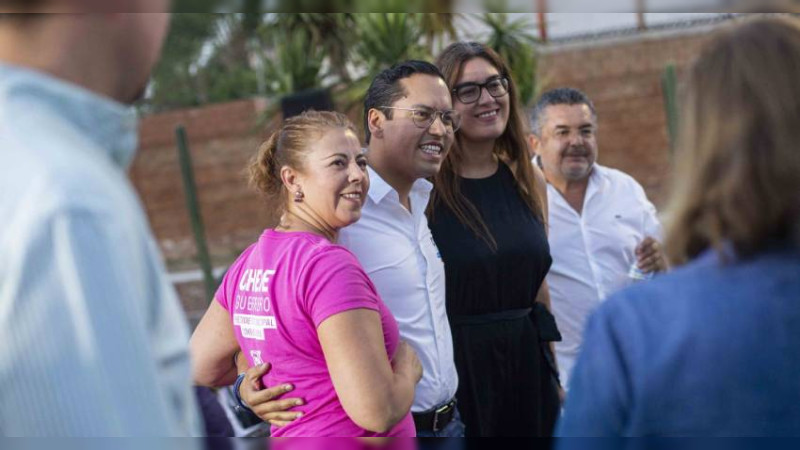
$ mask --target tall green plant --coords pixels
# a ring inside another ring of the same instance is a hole
[[[354,15],[356,32],[355,43],[351,56],[351,63],[357,67],[358,75],[354,81],[335,92],[335,100],[344,110],[349,110],[362,101],[365,93],[373,77],[381,71],[398,62],[409,59],[430,59],[430,53],[422,42],[422,33],[419,23],[419,18],[413,14],[405,13],[367,13]]]
[[[262,47],[256,30],[263,19],[261,14],[253,11],[254,0],[246,0],[250,7],[250,12],[235,14],[185,13],[174,15],[171,30],[164,47],[163,56],[154,73],[149,96],[144,106],[150,109],[158,110],[199,105],[203,103],[230,100],[258,94],[258,73],[252,65],[254,50]]]
[[[357,56],[365,65],[370,74],[374,74],[386,68],[399,61],[412,58],[424,58],[430,56],[420,42],[422,34],[417,18],[413,15],[405,13],[368,13],[356,15],[356,25],[358,32],[358,38],[355,50]]]
[[[285,35],[282,43],[275,48],[275,54],[271,64],[266,66],[265,76],[267,83],[267,93],[272,95],[281,96],[309,89],[321,87],[321,73],[324,57],[324,51],[320,46],[312,45],[308,34],[301,32],[295,32]]]
[[[313,11],[323,13],[336,13],[340,12],[351,13],[359,11],[371,11],[379,13],[384,13],[397,11],[420,12],[439,12],[448,13],[452,11],[452,0],[443,0],[436,2],[432,2],[424,0],[360,0],[356,2],[349,0],[275,0],[275,8],[269,8],[280,13],[295,13]]]
[[[537,62],[534,45],[538,39],[533,35],[534,25],[528,20],[521,18],[511,21],[506,13],[489,13],[482,16],[482,21],[490,30],[488,36],[485,40],[486,45],[498,52],[508,63],[515,81],[520,99],[523,105],[530,106],[535,99],[537,92],[536,74]]]
[[[346,83],[351,81],[351,75],[348,69],[348,63],[352,46],[355,39],[355,31],[354,14],[348,13],[331,14],[327,13],[288,13],[284,14],[274,14],[272,20],[265,24],[262,33],[267,34],[273,39],[276,45],[280,45],[284,35],[305,34],[310,48],[320,48],[326,57],[331,74],[335,75],[340,81]]]
[[[444,39],[448,39],[453,41],[458,39],[458,33],[456,25],[456,21],[462,15],[457,13],[416,13],[420,31],[428,51],[430,54],[442,52],[443,48]],[[449,11],[451,0],[441,2]]]
[[[155,75],[148,104],[154,110],[198,105],[208,102],[224,101],[256,95],[281,95],[313,87],[331,87],[339,107],[347,109],[361,100],[370,81],[377,72],[399,61],[407,59],[431,59],[431,53],[440,51],[443,42],[457,38],[456,21],[458,14],[418,12],[404,13],[308,13],[262,14],[258,9],[259,0],[237,0],[245,5],[244,12],[235,14],[176,14],[162,62]],[[382,10],[398,10],[398,5],[406,5],[410,11],[426,11],[416,1],[406,4],[401,0],[382,0]],[[439,7],[449,10],[453,0],[445,0]],[[210,4],[223,4],[223,0],[209,0]]]
[[[206,44],[215,35],[218,16],[213,14],[176,14],[173,18],[171,29],[164,46],[162,59],[156,67],[150,89],[150,94],[144,105],[147,109],[158,110],[187,106],[192,106],[202,103],[204,99],[201,83],[198,78],[199,67],[198,62]]]

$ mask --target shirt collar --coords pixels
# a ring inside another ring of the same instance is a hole
[[[608,181],[605,172],[604,168],[595,162],[593,165],[589,176],[584,204],[588,203],[588,200],[594,195],[598,193],[602,193],[605,188]]]
[[[384,180],[372,167],[368,167],[370,186],[368,194],[371,199],[377,204],[379,203],[391,193],[394,193],[394,199],[399,202],[399,197],[395,189]],[[424,179],[417,179],[412,186],[411,191],[413,193],[425,196],[429,195],[433,187],[432,183]]]
[[[104,152],[116,164],[124,169],[128,167],[132,161],[138,144],[137,119],[135,108],[125,105],[107,97],[101,96],[82,87],[59,79],[49,74],[11,65],[0,63],[0,96],[4,97],[4,102],[21,103],[26,109],[31,106],[42,108],[72,125]]]

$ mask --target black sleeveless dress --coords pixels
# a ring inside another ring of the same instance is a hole
[[[453,334],[455,361],[459,377],[459,385],[456,397],[468,436],[550,436],[560,408],[557,390],[540,341],[536,322],[530,318],[536,295],[552,262],[543,223],[534,216],[517,191],[515,178],[508,166],[501,162],[495,174],[483,179],[459,178],[461,192],[479,211],[497,243],[496,251],[459,221],[453,212],[442,203],[435,204],[429,223],[444,262],[446,275],[446,305]]]

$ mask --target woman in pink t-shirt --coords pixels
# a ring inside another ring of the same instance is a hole
[[[335,243],[339,229],[359,220],[369,185],[365,157],[352,124],[342,114],[330,112],[307,112],[289,119],[260,149],[250,168],[252,183],[283,209],[279,226],[267,230],[230,267],[209,308],[191,338],[194,382],[207,386],[231,385],[237,376],[233,358],[239,347],[253,366],[269,361],[273,369],[262,379],[264,385],[291,384],[300,417],[285,426],[272,429],[272,436],[415,436],[415,428],[409,412],[422,368],[410,345],[400,341],[397,324],[354,255]]]

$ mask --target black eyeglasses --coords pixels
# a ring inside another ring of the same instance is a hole
[[[509,90],[509,82],[506,77],[498,76],[489,79],[483,83],[468,82],[459,85],[451,90],[460,102],[465,104],[474,103],[480,98],[482,89],[485,88],[489,95],[495,98],[501,97],[507,94]]]
[[[454,133],[459,129],[461,120],[461,115],[458,111],[452,110],[436,110],[429,108],[408,108],[385,106],[380,106],[379,109],[389,109],[409,111],[413,122],[418,128],[428,129],[434,122],[437,116],[439,117],[444,126]]]

